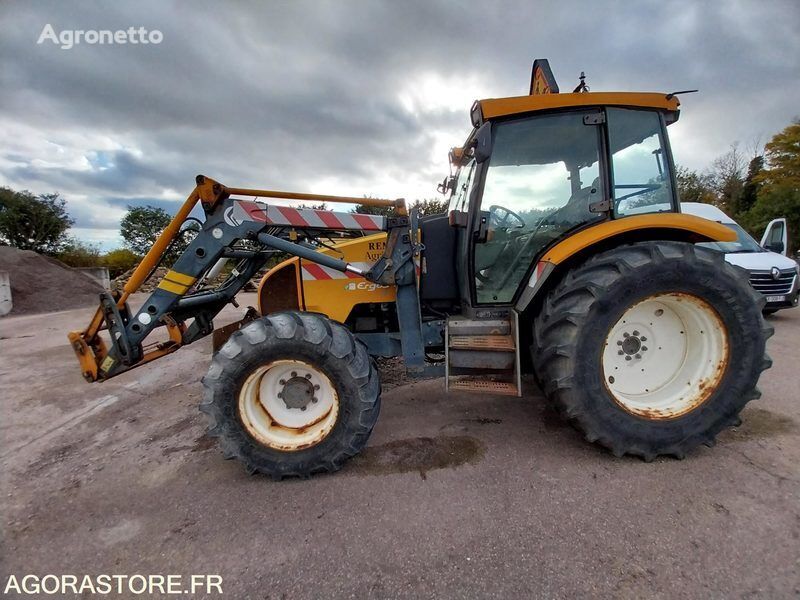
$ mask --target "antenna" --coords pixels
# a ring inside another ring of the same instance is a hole
[[[586,77],[584,72],[582,70],[579,77],[580,83],[573,91],[573,93],[577,93],[588,92],[591,90],[586,83],[585,80]]]
[[[670,93],[665,96],[667,100],[671,100],[674,97],[680,94],[694,93],[700,91],[696,89],[691,89],[693,90],[688,90],[678,91]]]

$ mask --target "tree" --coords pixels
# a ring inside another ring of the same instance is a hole
[[[765,147],[765,155],[768,168],[761,172],[758,177],[758,181],[762,182],[766,188],[773,186],[783,186],[787,185],[795,189],[800,189],[800,119],[796,119],[793,123],[774,136]]]
[[[788,223],[789,237],[789,251],[793,252],[798,249],[800,234],[800,119],[796,121],[774,136],[765,147],[766,168],[754,175],[753,182],[761,186],[757,191],[757,200],[745,216],[743,223],[748,230],[758,237],[771,219],[785,217]]]
[[[435,214],[441,214],[446,212],[448,205],[447,201],[434,198],[415,201],[413,206],[417,208],[420,216],[425,216]]]
[[[715,204],[716,198],[712,187],[711,178],[708,174],[700,174],[685,167],[679,166],[676,170],[676,178],[678,195],[681,202],[691,202]]]
[[[145,255],[153,245],[161,233],[171,222],[172,216],[163,209],[149,205],[144,207],[128,207],[128,211],[121,221],[120,232],[126,247],[134,253],[140,255]],[[179,234],[164,258],[166,264],[170,264],[180,256],[194,237],[191,232],[199,232],[199,227],[194,221],[184,227]]]
[[[738,148],[738,144],[734,143],[728,152],[714,160],[709,175],[712,189],[716,196],[715,204],[736,220],[744,185],[744,178],[745,160]]]
[[[67,231],[74,222],[69,216],[66,210],[66,201],[57,193],[35,195],[27,190],[19,192],[3,186],[0,190],[0,243],[45,254],[54,254],[67,242]]]
[[[763,184],[760,180],[760,175],[764,169],[765,161],[763,155],[756,155],[749,163],[748,169],[738,207],[737,208],[737,213],[741,214],[751,210],[757,200],[758,193]]]
[[[144,207],[129,207],[127,212],[121,221],[120,232],[126,246],[135,253],[141,255],[146,254],[155,242],[160,234],[167,226],[171,222],[172,218],[165,210],[148,205]]]
[[[447,209],[447,201],[434,198],[416,200],[407,206],[410,209],[416,206],[421,216],[444,213]],[[369,206],[362,204],[358,204],[353,212],[364,214],[390,216],[394,214],[394,208],[390,207],[379,207]]]
[[[390,207],[381,207],[371,206],[363,204],[357,204],[353,212],[363,214],[389,216],[394,214],[394,208]]]

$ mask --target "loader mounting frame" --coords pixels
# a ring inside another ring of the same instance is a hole
[[[84,378],[89,381],[105,380],[166,355],[213,332],[215,316],[229,303],[236,305],[235,296],[275,252],[287,253],[342,272],[351,272],[379,284],[396,286],[401,350],[410,371],[425,372],[424,349],[436,336],[423,336],[414,259],[422,247],[415,243],[404,200],[383,200],[227,187],[203,175],[197,175],[195,188],[121,291],[100,294],[100,305],[88,326],[83,330],[69,332],[68,337],[80,363]],[[344,261],[318,252],[318,240],[338,232],[366,230],[388,232],[387,242],[382,256],[366,271]],[[206,216],[202,228],[134,315],[127,302],[160,263],[198,201]],[[280,207],[233,197],[242,196],[355,203],[394,208],[396,217],[366,216],[356,219],[348,213],[307,209],[294,209],[287,215]],[[236,266],[221,284],[213,288],[207,276],[220,260],[236,260]],[[379,341],[372,333],[366,344],[395,347],[396,340],[389,334]],[[148,335],[163,327],[168,334],[168,340],[146,343]],[[100,334],[107,331],[111,346]]]

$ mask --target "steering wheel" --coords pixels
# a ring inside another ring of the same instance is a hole
[[[505,240],[505,245],[498,255],[495,260],[495,265],[501,264],[508,261],[509,257],[516,257],[519,251],[514,248],[518,243],[516,235],[507,233],[508,229],[519,229],[525,227],[525,221],[520,215],[511,210],[499,205],[492,205],[489,207],[490,221],[493,227],[498,230],[506,230],[500,237]],[[488,283],[494,278],[482,274],[478,271],[475,275],[478,280],[484,283]]]
[[[491,205],[489,208],[490,218],[494,223],[497,228],[511,227],[518,228],[522,228],[526,225],[524,219],[518,214],[500,205]],[[516,225],[509,225],[509,220],[515,220],[520,224]]]

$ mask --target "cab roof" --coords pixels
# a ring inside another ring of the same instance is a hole
[[[563,108],[573,108],[603,106],[613,106],[637,108],[655,109],[670,113],[672,118],[668,122],[677,120],[680,103],[677,97],[662,93],[646,92],[585,92],[581,93],[551,93],[502,98],[491,98],[476,101],[471,113],[473,125],[478,125],[483,121],[512,115]]]

